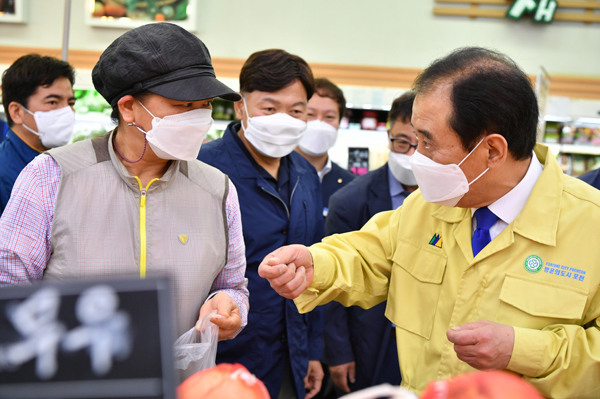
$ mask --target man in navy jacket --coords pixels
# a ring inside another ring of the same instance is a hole
[[[329,366],[331,377],[338,389],[338,394],[363,389],[373,385],[384,383],[399,385],[401,381],[394,330],[391,323],[384,315],[386,301],[368,310],[355,306],[347,308],[336,302],[331,302],[326,307],[325,348],[324,360]],[[330,199],[330,207],[326,222],[326,231],[327,235],[358,230],[376,213],[396,209],[410,193],[416,189],[416,181],[408,163],[408,158],[416,150],[416,136],[410,124],[414,94],[408,91],[393,102],[388,118],[390,126],[390,150],[388,163],[376,170],[357,178],[345,187],[336,192]]]
[[[241,363],[266,384],[271,397],[310,398],[319,392],[323,375],[319,360],[322,356],[323,310],[300,315],[293,301],[282,298],[270,288],[268,280],[259,277],[257,267],[265,256],[283,245],[294,244],[310,245],[321,240],[324,234],[320,183],[315,169],[301,156],[294,151],[306,127],[307,102],[314,92],[314,80],[308,64],[301,58],[281,50],[266,50],[252,54],[243,66],[240,76],[240,91],[244,100],[235,104],[236,115],[240,121],[229,123],[222,139],[203,145],[198,159],[219,169],[228,175],[237,188],[241,212],[247,262],[246,274],[250,296],[250,309],[247,327],[233,340],[218,343],[217,362]]]

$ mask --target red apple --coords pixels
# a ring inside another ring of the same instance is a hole
[[[488,372],[476,372],[463,374],[444,380],[440,380],[429,383],[421,395],[419,399],[504,399],[508,398],[513,399],[544,399],[534,387],[524,380],[511,373],[500,371],[490,371]]]
[[[263,382],[258,379],[253,375],[241,364],[231,364],[223,363],[212,368],[204,370],[194,374],[188,378],[178,387],[177,392],[178,399],[237,399],[241,398],[248,399],[270,399],[269,394]]]

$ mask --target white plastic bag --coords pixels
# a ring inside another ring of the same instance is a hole
[[[202,318],[200,325],[200,334],[194,327],[179,337],[174,343],[175,368],[179,370],[180,382],[197,372],[215,366],[218,338],[218,333],[219,327],[211,322],[210,318],[218,312],[213,310]]]
[[[383,398],[383,397],[391,399],[418,399],[414,393],[402,387],[397,386],[393,386],[389,384],[380,385],[358,391],[343,396],[339,399],[372,399]]]

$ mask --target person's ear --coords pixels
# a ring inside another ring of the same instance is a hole
[[[14,102],[10,102],[8,106],[8,110],[10,117],[14,123],[20,125],[24,123],[25,111],[22,106],[17,103],[18,102],[12,101]]]
[[[244,106],[244,102],[245,101],[242,100],[238,101],[233,104],[236,117],[239,120],[244,120],[245,111]]]
[[[118,100],[118,107],[121,118],[125,123],[131,123],[135,121],[133,106],[135,102],[134,96],[127,95]]]
[[[488,150],[487,167],[491,169],[496,169],[503,165],[506,160],[508,156],[508,144],[505,138],[499,134],[495,133],[487,136],[484,143],[486,149]]]

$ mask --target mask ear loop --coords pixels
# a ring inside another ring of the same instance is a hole
[[[242,96],[243,103],[247,118],[247,121],[252,118],[249,115],[249,114],[245,100],[245,98],[246,97]],[[246,132],[246,127],[244,127],[244,123],[242,119],[241,124],[241,126],[243,131]]]
[[[141,102],[136,100],[153,118],[156,118]]]
[[[22,126],[27,130],[39,137],[40,137],[40,133],[35,131],[23,123],[22,122]],[[35,114],[19,103],[16,103],[19,105],[28,113],[34,117],[34,121],[35,119]]]
[[[475,151],[480,144],[484,141],[487,136],[483,138],[469,153],[458,165],[460,167],[461,164]],[[482,172],[482,173],[469,183],[468,184],[469,186],[475,182],[486,173],[489,169],[488,167],[487,169]]]
[[[140,126],[137,123],[133,122],[131,123],[127,123],[128,126],[134,126],[143,133],[146,134],[148,133]],[[153,118],[156,118],[141,102],[136,100]]]

